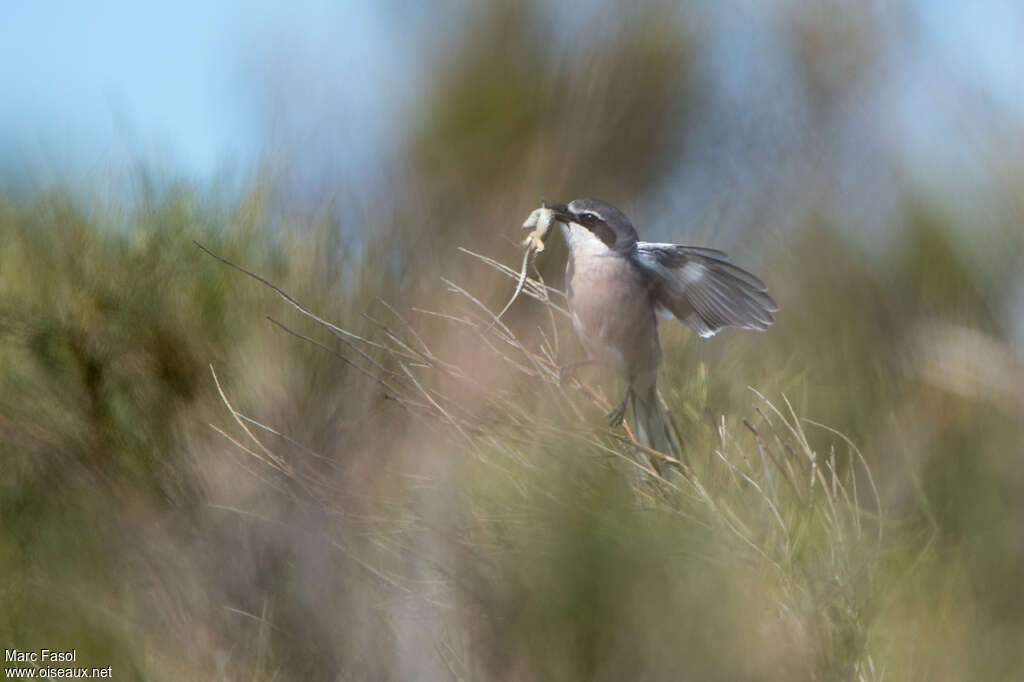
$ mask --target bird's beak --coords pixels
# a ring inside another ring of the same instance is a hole
[[[566,204],[550,204],[545,207],[553,212],[555,220],[567,224],[573,221],[573,217]]]

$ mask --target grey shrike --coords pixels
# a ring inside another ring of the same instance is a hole
[[[779,309],[759,278],[729,262],[726,253],[708,248],[639,241],[636,230],[624,214],[610,204],[594,199],[581,198],[566,204],[547,205],[561,226],[569,251],[566,274],[567,295],[572,321],[590,363],[608,366],[627,380],[626,396],[609,415],[614,425],[622,421],[628,404],[633,414],[638,442],[666,454],[674,452],[666,423],[657,401],[656,376],[663,357],[658,338],[657,313],[679,319],[703,338],[711,337],[727,326],[763,330],[775,322],[772,313]]]

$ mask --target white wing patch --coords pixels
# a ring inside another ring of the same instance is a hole
[[[703,278],[707,269],[698,262],[690,261],[685,264],[679,271],[679,277],[687,284],[692,284],[697,282]]]

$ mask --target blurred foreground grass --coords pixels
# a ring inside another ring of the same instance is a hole
[[[602,376],[561,388],[551,373],[555,360],[577,354],[570,331],[537,302],[523,304],[510,326],[481,335],[488,317],[466,294],[509,290],[470,257],[453,272],[474,276],[460,295],[426,267],[414,296],[372,256],[388,250],[381,237],[346,249],[332,220],[295,219],[272,230],[260,190],[231,205],[183,187],[127,206],[84,205],[59,192],[2,201],[0,213],[0,641],[19,649],[75,647],[85,665],[112,666],[117,679],[831,679],[1009,680],[1023,670],[1024,476],[1021,455],[1020,361],[1002,340],[993,281],[953,245],[941,217],[913,208],[908,240],[870,258],[812,219],[764,261],[782,310],[778,326],[764,335],[734,333],[707,344],[666,325],[663,392],[685,439],[685,468],[665,483],[647,476],[623,435],[602,427]],[[358,336],[334,335],[283,303],[272,291],[198,251],[192,240],[276,282],[318,315]],[[265,315],[323,345],[310,344],[264,319]],[[236,414],[218,396],[211,364]],[[991,253],[986,263],[997,269],[1008,255]]]

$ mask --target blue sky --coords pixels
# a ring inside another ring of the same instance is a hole
[[[298,148],[339,150],[338,164],[361,164],[382,153],[397,134],[416,94],[419,42],[444,42],[443,22],[427,22],[431,10],[412,2],[278,2],[267,0],[235,3],[183,0],[173,3],[39,1],[8,3],[0,30],[0,78],[4,103],[0,111],[0,174],[74,180],[144,159],[197,179],[208,178],[227,167],[244,172],[273,152],[282,135]],[[1024,3],[1008,0],[964,3],[951,0],[917,0],[910,5],[920,19],[914,59],[926,69],[936,63],[991,101],[1001,115],[1024,116]],[[959,134],[948,113],[928,110],[911,91],[901,104],[902,116],[924,132],[907,142],[909,154],[945,154],[940,136]],[[890,95],[895,100],[919,82],[912,70]],[[316,139],[327,131],[331,140]]]
[[[0,24],[0,81],[3,85],[4,105],[0,111],[0,149],[7,172],[53,173],[73,180],[82,173],[101,172],[140,157],[174,168],[186,176],[205,178],[227,165],[248,167],[264,155],[277,122],[272,117],[296,116],[305,100],[330,92],[341,99],[329,103],[338,110],[339,128],[361,130],[352,140],[364,145],[383,132],[381,107],[394,105],[393,88],[404,81],[397,69],[403,49],[392,30],[402,25],[398,16],[377,3],[273,2],[222,3],[188,0],[171,3],[141,3],[119,0],[100,2],[41,2],[10,3]],[[286,92],[264,91],[262,75],[269,72],[286,86]],[[334,80],[322,89],[306,79]],[[382,78],[392,87],[379,88]]]

